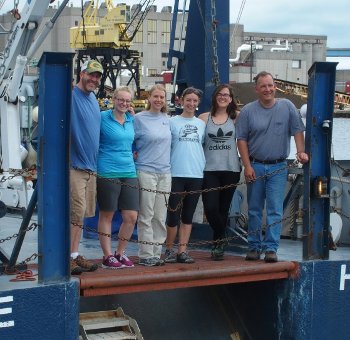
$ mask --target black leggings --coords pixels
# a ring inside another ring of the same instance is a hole
[[[213,240],[221,239],[225,237],[225,232],[227,224],[228,214],[233,196],[236,186],[231,187],[223,190],[216,190],[208,192],[202,194],[205,215],[209,223],[213,230]],[[204,174],[203,185],[203,189],[214,188],[232,184],[237,184],[240,179],[240,172],[224,171],[205,171]]]
[[[182,210],[181,208],[174,211],[167,211],[167,225],[170,227],[175,227],[179,225],[180,221],[180,214],[181,216],[181,222],[185,224],[192,224],[193,217],[198,201],[200,194],[189,194],[184,197],[182,204]],[[203,179],[201,178],[194,178],[176,177],[172,177],[172,192],[195,191],[200,191],[202,187]],[[181,201],[182,197],[181,195],[171,195],[169,199],[169,208],[175,209]]]

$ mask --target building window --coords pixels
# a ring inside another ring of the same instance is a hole
[[[141,28],[141,26],[139,30],[136,34],[133,40],[134,43],[142,43],[143,41],[143,32]]]
[[[301,69],[301,60],[292,60],[292,68],[295,69]]]
[[[79,25],[79,21],[75,21],[75,26],[78,26]]]
[[[163,58],[167,58],[168,57],[168,53],[163,52],[162,54],[161,52],[161,57]]]
[[[157,73],[157,69],[155,69],[149,68],[148,70],[148,74],[146,75],[151,76],[155,76],[159,73]]]
[[[170,42],[170,35],[171,25],[171,21],[167,20],[163,20],[162,23],[162,30],[161,34],[162,38],[162,43],[167,44],[171,43]]]
[[[150,44],[156,44],[157,42],[157,21],[155,20],[150,19],[148,20],[147,21],[147,31],[148,29],[147,36],[147,42]]]

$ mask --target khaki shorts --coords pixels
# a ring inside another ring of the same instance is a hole
[[[70,169],[70,190],[71,198],[70,196],[71,214],[71,223],[83,224],[84,217],[91,217],[95,216],[96,200],[96,176],[88,173],[82,170]]]

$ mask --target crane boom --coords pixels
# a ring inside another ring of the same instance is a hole
[[[8,77],[10,72],[13,71],[16,61],[17,56],[20,55],[25,56],[30,46],[34,36],[50,3],[50,0],[38,0],[34,1],[26,1],[22,13],[21,17],[14,26],[7,41],[4,51],[0,59],[0,85],[4,79]]]
[[[47,22],[41,33],[36,37],[36,33],[52,0],[27,0],[20,15],[16,7],[15,11],[17,20],[8,33],[7,43],[3,52],[0,56],[0,99],[1,131],[1,159],[2,181],[0,185],[0,199],[8,206],[15,208],[27,208],[33,189],[31,181],[26,181],[20,176],[13,177],[10,173],[11,169],[22,169],[22,163],[25,159],[30,146],[31,116],[33,106],[37,96],[35,84],[38,80],[38,76],[25,76],[24,72],[28,60],[50,31],[59,14],[69,1],[64,0],[51,20]]]

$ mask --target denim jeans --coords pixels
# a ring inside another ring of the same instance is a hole
[[[248,229],[249,233],[248,238],[249,250],[256,250],[260,252],[269,251],[277,251],[279,244],[283,214],[283,203],[288,171],[286,167],[286,162],[274,164],[265,164],[254,162],[251,163],[257,177],[264,176],[277,170],[286,168],[273,175],[265,177],[248,184],[247,185],[248,213]],[[262,219],[265,202],[266,200],[266,222],[267,226],[264,237],[262,237]]]

